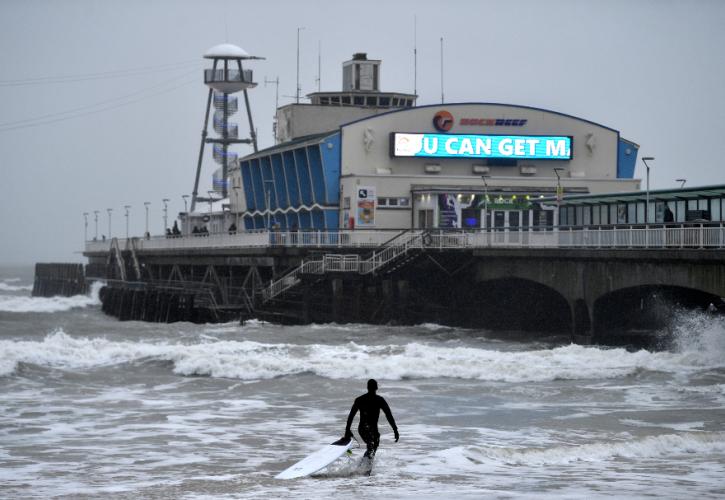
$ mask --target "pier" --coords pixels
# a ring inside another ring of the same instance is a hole
[[[413,324],[427,321],[458,326],[517,330],[531,328],[570,333],[572,340],[583,343],[608,341],[604,333],[617,324],[618,311],[629,310],[635,324],[651,312],[651,305],[658,297],[698,307],[720,306],[725,292],[725,226],[718,223],[573,229],[545,228],[482,230],[299,231],[257,231],[201,236],[136,238],[88,242],[84,254],[90,260],[85,271],[86,280],[102,280],[108,283],[102,294],[103,311],[124,320],[212,322],[238,320],[254,317],[282,323],[352,322]]]

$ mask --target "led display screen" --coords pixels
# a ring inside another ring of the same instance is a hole
[[[392,133],[392,142],[391,155],[397,157],[461,158],[499,158],[545,160],[570,160],[572,156],[572,137],[568,136],[497,135],[454,134],[417,133],[396,133]]]

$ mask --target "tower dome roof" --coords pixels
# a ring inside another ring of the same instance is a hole
[[[207,50],[203,56],[204,58],[211,59],[248,59],[252,57],[243,49],[235,45],[227,43],[223,43],[215,46]]]

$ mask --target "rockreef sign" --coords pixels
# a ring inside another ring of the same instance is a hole
[[[467,158],[500,158],[546,160],[572,160],[572,136],[496,135],[454,134],[410,133],[393,132],[391,136],[391,155],[395,157]]]

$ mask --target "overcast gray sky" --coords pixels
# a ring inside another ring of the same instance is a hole
[[[99,233],[107,234],[106,207],[113,207],[113,234],[125,235],[124,205],[131,205],[131,232],[138,235],[144,231],[143,201],[151,201],[150,220],[152,234],[162,230],[161,199],[170,197],[169,214],[183,210],[182,194],[191,193],[207,90],[203,84],[204,52],[211,46],[227,41],[268,59],[252,64],[259,87],[249,93],[262,148],[271,145],[275,88],[262,82],[280,76],[280,95],[291,96],[295,91],[297,27],[305,27],[301,34],[301,83],[303,94],[316,90],[318,43],[322,53],[322,90],[341,89],[341,63],[359,50],[383,61],[382,90],[413,92],[413,18],[417,16],[419,105],[440,102],[440,36],[445,38],[445,94],[447,102],[500,102],[541,107],[589,119],[621,131],[622,136],[641,145],[640,156],[655,156],[651,178],[652,188],[674,187],[676,178],[686,177],[688,186],[725,183],[725,172],[718,152],[725,136],[725,1],[542,1],[341,1],[1,0],[0,5],[0,204],[3,224],[0,248],[0,264],[81,260],[84,211],[100,210]],[[202,176],[208,185],[214,166],[209,153]],[[92,214],[88,234],[95,231]],[[641,163],[635,175],[643,178]]]

